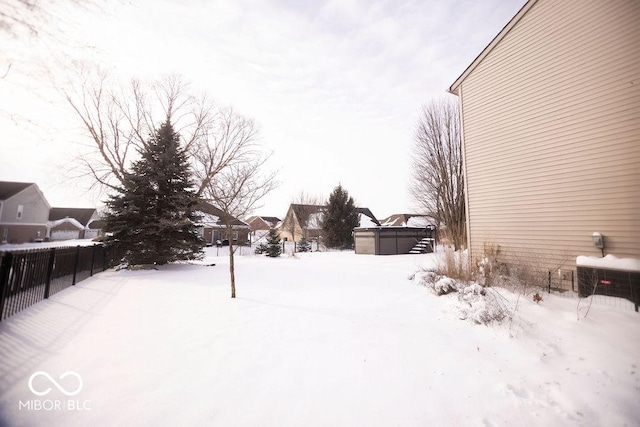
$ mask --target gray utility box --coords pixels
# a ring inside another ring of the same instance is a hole
[[[624,298],[634,302],[636,311],[639,311],[640,299],[640,272],[609,269],[584,266],[577,266],[578,285],[580,297],[586,297],[593,294],[604,295],[615,297]]]

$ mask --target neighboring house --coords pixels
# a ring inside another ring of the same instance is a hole
[[[98,236],[102,227],[97,228],[96,220],[101,222],[96,208],[51,208],[49,215],[48,229],[47,236],[52,240],[92,239]]]
[[[293,241],[299,241],[303,236],[307,239],[313,239],[322,236],[322,214],[325,208],[325,205],[291,204],[285,216],[279,229],[279,237],[284,240]]]
[[[207,245],[214,245],[219,244],[228,245],[230,240],[236,245],[246,245],[249,241],[249,234],[250,228],[248,224],[234,217],[230,218],[232,229],[231,236],[228,235],[228,231],[225,219],[226,216],[223,211],[207,202],[200,202],[196,209],[202,216],[199,226],[202,237]]]
[[[432,227],[435,225],[435,221],[430,217],[426,215],[416,214],[394,214],[380,221],[381,226],[394,227],[402,227],[423,228]]]
[[[323,236],[322,224],[324,211],[327,206],[321,205],[291,204],[283,221],[279,231],[280,238],[298,242],[303,236],[307,239],[314,239]],[[366,227],[379,226],[380,224],[371,211],[367,208],[356,208],[360,218],[359,227]]]
[[[50,206],[43,194],[35,183],[28,183],[0,181],[0,243],[22,243],[36,241],[42,241],[46,235]]]
[[[586,1],[530,0],[479,55],[448,90],[459,98],[465,174],[468,243],[472,259],[480,259],[487,253],[494,254],[500,263],[513,264],[525,261],[552,272],[566,288],[578,255],[595,256],[610,254],[622,258],[640,259],[640,1]],[[602,252],[592,241],[592,235],[597,232],[604,236]]]
[[[99,236],[104,236],[104,228],[106,224],[105,220],[101,219],[91,221],[88,225],[88,230],[85,230],[85,238],[95,238]]]
[[[280,225],[281,221],[278,217],[260,216],[253,216],[248,218],[246,222],[249,225],[252,232],[260,230],[263,231],[267,231],[272,228],[276,228]]]
[[[246,221],[250,228],[251,242],[255,242],[267,235],[270,229],[275,229],[280,226],[282,221],[278,217],[264,216],[252,216]]]

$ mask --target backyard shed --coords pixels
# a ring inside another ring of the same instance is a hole
[[[424,252],[432,252],[434,243],[435,233],[434,227],[381,227],[376,227],[358,228],[354,229],[355,254],[387,255],[406,254]],[[422,248],[426,243],[425,249],[417,249]],[[414,250],[418,252],[411,252]]]

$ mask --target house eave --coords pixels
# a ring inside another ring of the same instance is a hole
[[[530,0],[524,4],[518,12],[503,28],[464,71],[446,91],[459,97],[460,91],[460,86],[465,79],[473,72],[484,59],[495,47],[511,30],[533,6],[539,0]]]

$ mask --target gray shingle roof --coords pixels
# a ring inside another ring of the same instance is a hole
[[[10,198],[32,185],[35,183],[12,182],[0,181],[0,200],[6,200]]]
[[[84,226],[86,226],[97,210],[94,208],[51,208],[49,215],[49,221],[55,221],[66,218],[72,218],[76,220]]]

